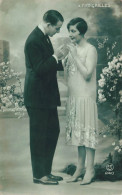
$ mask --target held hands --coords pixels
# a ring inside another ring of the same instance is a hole
[[[64,45],[63,45],[58,48],[56,50],[54,54],[55,55],[57,55],[55,56],[59,59],[57,60],[62,60],[64,57],[64,48],[65,50]]]
[[[74,44],[69,44],[71,45],[67,45],[67,47],[69,51],[73,58],[75,58],[77,56],[77,52],[76,48]]]

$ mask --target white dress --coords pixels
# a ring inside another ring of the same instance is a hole
[[[66,133],[66,140],[67,144],[72,145],[80,146],[84,146],[95,149],[97,142],[98,128],[97,121],[98,123],[98,118],[96,100],[96,67],[94,70],[91,79],[88,81],[85,80],[82,75],[77,68],[73,59],[69,53],[69,57],[65,67],[67,76],[68,88],[69,95],[67,103],[67,112]],[[82,51],[80,47],[77,47],[77,53],[84,65],[86,59],[87,53],[90,48],[90,47],[94,47],[92,45],[88,44],[86,48]]]

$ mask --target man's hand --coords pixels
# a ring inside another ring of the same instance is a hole
[[[64,45],[63,45],[58,48],[56,50],[54,54],[58,59],[58,60],[62,60],[64,57]]]

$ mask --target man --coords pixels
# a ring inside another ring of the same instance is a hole
[[[33,176],[33,182],[35,183],[51,185],[57,185],[59,181],[63,179],[62,177],[52,175],[51,172],[53,158],[58,138],[59,132],[59,124],[57,110],[57,106],[60,106],[60,98],[56,76],[57,70],[63,70],[62,63],[57,59],[61,59],[62,55],[62,48],[58,49],[55,54],[50,40],[49,35],[51,37],[57,33],[59,33],[64,20],[62,16],[58,11],[54,10],[49,10],[44,14],[42,23],[34,29],[27,39],[25,45],[25,50],[26,71],[24,93],[24,102],[29,116],[30,122],[30,147],[31,157]]]

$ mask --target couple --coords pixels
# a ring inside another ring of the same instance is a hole
[[[68,45],[69,52],[63,61],[63,66],[61,60],[63,57],[64,47],[58,48],[54,54],[53,47],[49,38],[59,32],[64,20],[62,15],[57,10],[49,10],[44,14],[43,19],[40,25],[34,29],[27,39],[25,45],[26,74],[24,92],[24,102],[29,116],[30,124],[30,147],[33,176],[33,182],[35,183],[49,185],[57,185],[59,181],[63,180],[63,177],[52,175],[51,170],[53,158],[60,130],[57,110],[57,106],[60,106],[60,98],[57,81],[56,74],[58,70],[63,70],[63,67],[67,75],[68,80],[69,96],[67,104],[67,114],[66,137],[67,143],[78,147],[78,165],[75,174],[66,181],[68,182],[77,181],[81,175],[85,166],[85,160],[87,154],[87,166],[86,173],[82,181],[82,185],[90,183],[94,177],[94,160],[97,130],[97,110],[95,101],[96,99],[96,81],[95,70],[97,62],[97,54],[95,48],[85,40],[84,35],[87,30],[87,23],[81,18],[76,18],[71,20],[67,26],[72,44]]]

